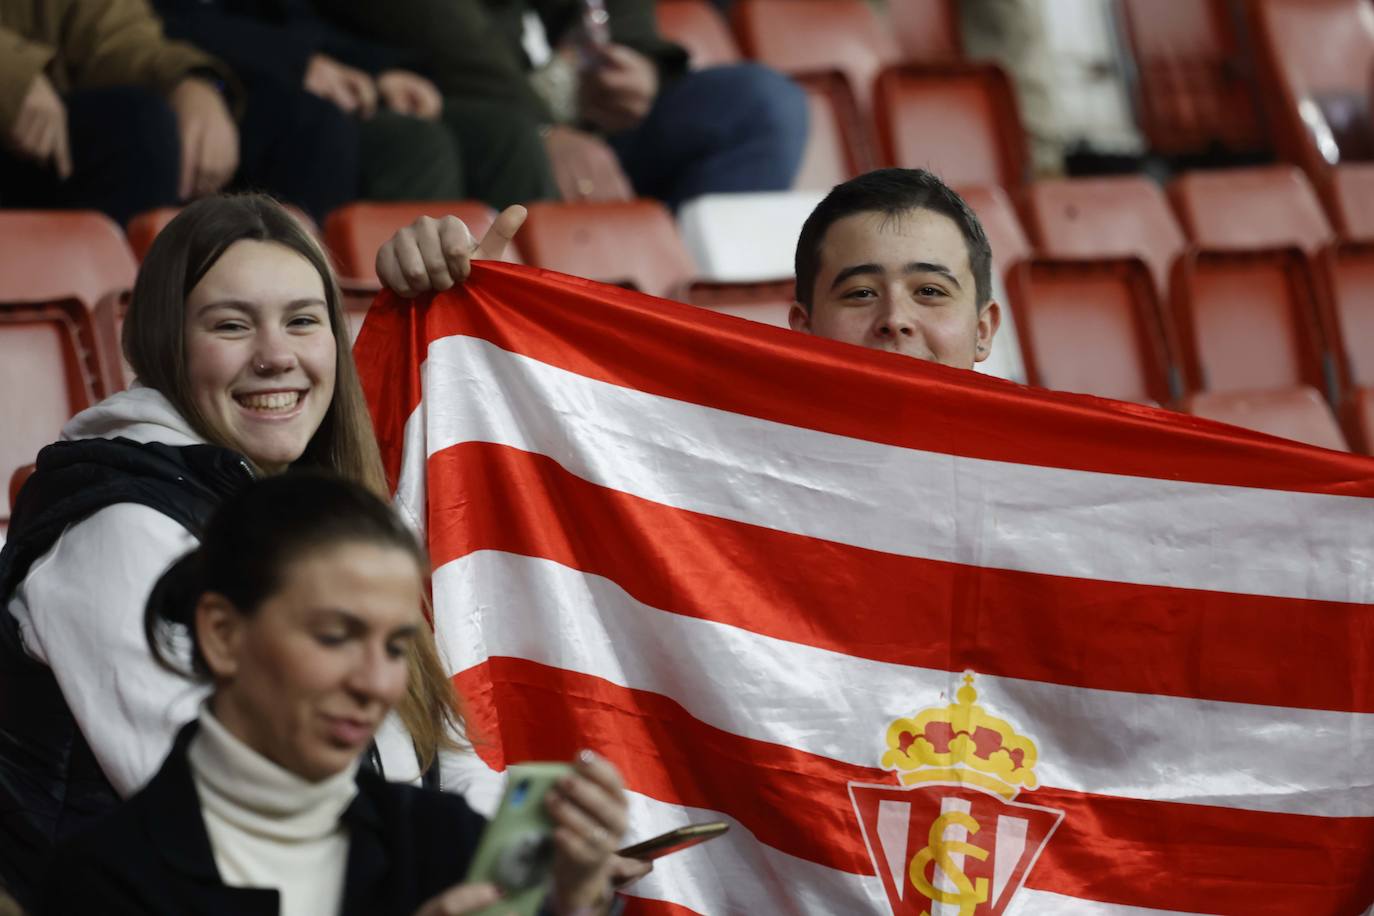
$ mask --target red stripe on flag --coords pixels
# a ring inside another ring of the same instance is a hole
[[[1374,620],[1365,606],[1118,583],[991,569],[882,553],[681,510],[587,482],[547,457],[489,443],[463,443],[430,458],[430,551],[436,567],[476,550],[490,549],[543,558],[612,580],[642,604],[802,644],[884,662],[945,670],[964,670],[1082,687],[1255,704],[1374,713],[1374,678],[1361,666],[1361,653],[1332,653],[1332,645],[1374,645]],[[568,519],[576,520],[576,540],[568,532]]]
[[[790,855],[855,874],[874,874],[847,791],[848,782],[896,783],[888,771],[850,765],[779,745],[746,739],[701,723],[669,697],[620,687],[604,680],[504,656],[461,673],[453,679],[467,701],[474,731],[500,737],[505,752],[482,746],[484,760],[498,770],[508,761],[567,758],[588,745],[616,763],[629,789],[667,803],[727,812],[762,842]],[[1023,794],[1019,800],[1065,811],[1065,818],[1026,883],[1029,887],[1075,897],[1132,906],[1253,916],[1290,916],[1294,913],[1355,913],[1374,892],[1374,876],[1364,853],[1374,841],[1374,819],[1326,818],[1098,796],[1044,788]]]
[[[1374,463],[1364,457],[1320,450],[1168,411],[1071,394],[1033,389],[955,369],[773,328],[546,271],[492,262],[477,262],[469,284],[436,297],[437,304],[413,304],[384,293],[374,305],[355,347],[389,469],[398,467],[404,418],[419,404],[420,386],[410,371],[426,359],[425,340],[466,334],[580,375],[666,397],[795,426],[921,450],[1025,464],[1188,481],[1374,497]]]
[[[623,912],[624,916],[707,916],[684,906],[665,901],[634,897],[632,889],[625,897],[626,903]]]

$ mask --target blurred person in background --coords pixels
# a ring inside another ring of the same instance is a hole
[[[99,208],[121,224],[136,213],[210,194],[226,186],[240,169],[264,180],[273,177],[272,169],[245,154],[230,107],[231,75],[223,64],[196,48],[167,38],[144,0],[0,0],[0,193],[0,207]],[[303,128],[283,123],[283,134]],[[312,148],[309,137],[299,137],[306,149]]]
[[[422,52],[445,95],[498,101],[541,130],[544,150],[564,200],[615,200],[637,195],[658,198],[673,206],[706,193],[785,190],[791,187],[807,136],[807,105],[801,89],[778,72],[753,62],[689,72],[686,51],[658,35],[653,0],[606,0],[604,18],[584,14],[580,0],[390,0],[385,4],[358,0],[316,0],[316,5],[332,17],[378,39]]]
[[[331,477],[292,473],[254,483],[224,503],[211,518],[201,544],[166,571],[149,597],[143,628],[149,652],[167,667],[209,684],[212,691],[149,784],[110,817],[60,850],[43,911],[57,915],[183,916],[188,913],[279,914],[283,916],[459,916],[500,902],[493,884],[462,884],[484,823],[459,797],[387,782],[358,765],[374,732],[407,691],[409,647],[428,626],[421,612],[428,563],[413,534],[381,499],[355,484]],[[613,853],[626,827],[626,800],[619,775],[609,762],[586,750],[544,801],[553,829],[549,916],[600,916],[610,903]]]
[[[210,52],[228,64],[249,89],[249,111],[258,106],[264,118],[291,119],[306,111],[315,120],[329,123],[331,133],[348,133],[357,149],[360,178],[331,208],[355,198],[382,200],[481,199],[496,207],[553,196],[556,192],[536,129],[504,105],[461,97],[447,97],[422,73],[423,55],[391,48],[318,17],[307,0],[155,0],[169,34]],[[304,168],[315,168],[328,150],[291,152]],[[312,210],[318,221],[325,213]],[[381,13],[389,5],[375,4]]]

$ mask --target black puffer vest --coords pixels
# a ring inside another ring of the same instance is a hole
[[[166,515],[199,536],[212,511],[227,497],[253,479],[252,469],[239,453],[211,445],[175,447],[116,438],[59,442],[40,451],[36,469],[15,501],[7,542],[0,554],[0,879],[23,907],[32,909],[55,845],[119,803],[118,796],[102,772],[68,708],[50,668],[29,656],[22,645],[18,625],[7,606],[32,564],[44,555],[67,527],[104,508],[121,503],[142,504]]]

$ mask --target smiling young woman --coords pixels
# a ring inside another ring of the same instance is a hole
[[[152,585],[173,560],[197,544],[208,516],[223,500],[257,479],[295,466],[327,470],[386,497],[385,478],[349,346],[340,293],[323,251],[300,223],[274,201],[261,195],[208,197],[189,206],[157,237],[139,273],[123,330],[125,351],[138,383],[72,418],[58,442],[40,452],[37,470],[19,495],[0,562],[0,696],[25,699],[0,706],[0,885],[30,908],[54,846],[145,784],[165,755],[179,726],[194,716],[201,694],[154,663],[142,638],[141,614]],[[371,757],[389,777],[414,778],[433,767],[439,748],[454,745],[456,702],[427,628],[422,628],[406,649],[407,686]]]

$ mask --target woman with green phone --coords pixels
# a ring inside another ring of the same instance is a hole
[[[493,882],[465,882],[485,824],[459,797],[386,781],[358,765],[378,726],[407,691],[408,647],[426,625],[420,612],[428,563],[412,535],[385,504],[356,484],[330,477],[289,473],[252,484],[217,509],[198,548],[174,564],[152,590],[144,628],[155,657],[170,667],[190,642],[191,676],[210,682],[213,692],[150,782],[107,818],[60,849],[41,912],[56,914],[314,916],[445,916],[504,912],[514,902]],[[613,853],[626,826],[626,800],[618,773],[610,763],[587,751],[547,780],[538,803],[551,858],[545,914],[592,916],[610,907]]]

